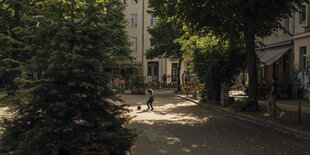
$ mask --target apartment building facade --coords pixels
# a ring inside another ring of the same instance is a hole
[[[261,67],[259,73],[260,84],[264,85],[271,75],[275,75],[279,83],[282,88],[282,93],[285,94],[285,98],[297,98],[297,91],[302,85],[306,85],[309,81],[308,75],[310,66],[309,62],[310,54],[310,9],[310,5],[305,3],[300,9],[300,12],[296,12],[290,17],[283,19],[282,24],[288,31],[290,34],[286,33],[282,30],[278,29],[271,36],[267,38],[261,39],[262,45],[256,49],[259,58],[261,62]]]
[[[310,47],[310,5],[306,4],[301,8],[301,12],[297,14],[295,14],[295,22],[294,41],[294,52],[295,56],[294,60],[295,64],[295,69],[299,71],[305,71],[309,69]]]
[[[163,84],[165,75],[166,83],[171,84],[177,82],[177,76],[178,72],[177,68],[178,64],[178,61],[167,58],[157,58],[150,60],[145,58],[145,54],[150,47],[151,47],[150,42],[151,35],[147,31],[148,27],[156,25],[156,18],[154,18],[147,12],[148,8],[148,0],[137,0],[139,1],[132,0],[128,0],[126,9],[124,13],[126,17],[127,23],[126,29],[129,39],[130,43],[130,47],[132,51],[132,56],[136,59],[131,62],[122,62],[114,66],[115,73],[119,72],[118,73],[127,79],[131,76],[126,72],[126,68],[130,66],[134,66],[139,69],[141,75],[145,77],[145,82],[150,86],[153,82],[157,81]],[[184,67],[182,67],[181,73],[185,72],[184,71]]]

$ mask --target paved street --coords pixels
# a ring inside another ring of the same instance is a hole
[[[229,115],[217,113],[212,111],[203,109],[197,105],[189,101],[184,100],[171,94],[163,93],[159,94],[155,92],[155,101],[153,104],[155,110],[146,112],[146,107],[147,95],[123,95],[122,97],[126,104],[130,104],[132,110],[131,115],[134,116],[132,124],[129,126],[137,129],[138,136],[137,141],[133,149],[133,153],[138,155],[167,154],[171,155],[180,154],[193,154],[197,155],[212,154],[264,154],[310,154],[310,143],[292,136],[274,130],[250,123],[230,118]],[[142,110],[137,110],[136,105],[142,105]]]

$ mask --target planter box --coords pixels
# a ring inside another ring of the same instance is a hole
[[[145,95],[145,88],[143,87],[139,87],[133,86],[131,89],[131,94]]]

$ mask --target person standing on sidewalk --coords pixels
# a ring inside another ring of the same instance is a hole
[[[277,98],[280,94],[280,92],[277,81],[276,82],[276,78],[273,74],[273,76],[271,76],[272,84],[271,90],[268,95],[267,93],[266,99],[267,97],[268,99],[268,113],[264,114],[264,116],[269,117],[271,116],[271,107],[272,105],[275,109],[274,112],[276,112],[276,110],[280,111],[280,113],[279,117],[283,117],[285,113],[285,112],[282,111],[276,104],[276,100]]]

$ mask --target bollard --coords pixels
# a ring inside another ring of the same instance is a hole
[[[300,126],[302,122],[301,121],[301,102],[299,102],[298,109],[298,123]]]
[[[273,105],[273,118],[276,119],[276,98],[275,101]]]

